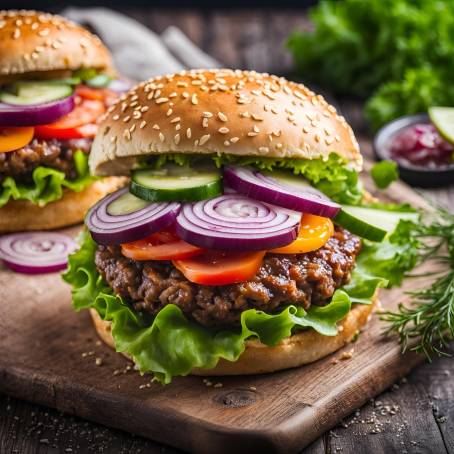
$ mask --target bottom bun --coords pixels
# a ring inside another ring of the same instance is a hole
[[[0,233],[15,232],[29,230],[48,230],[72,225],[83,221],[85,214],[90,207],[103,197],[119,188],[125,184],[126,179],[121,177],[107,177],[93,183],[80,192],[76,192],[69,190],[64,190],[62,198],[41,207],[29,201],[22,200],[10,201],[0,209]]]
[[[372,305],[355,305],[347,315],[339,324],[339,333],[335,336],[324,336],[313,330],[309,330],[301,332],[283,340],[273,347],[267,346],[256,340],[246,341],[246,348],[237,361],[232,362],[221,359],[215,367],[211,369],[194,368],[190,373],[194,375],[212,376],[233,375],[244,375],[268,373],[295,367],[314,362],[332,353],[346,345],[367,323],[374,308],[378,302],[377,294]],[[99,336],[106,344],[115,349],[114,341],[111,332],[111,322],[103,321],[94,309],[89,309],[96,329]],[[127,358],[131,359],[128,355],[123,353]]]

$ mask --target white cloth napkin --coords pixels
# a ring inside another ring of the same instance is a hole
[[[173,26],[168,27],[160,36],[155,33],[142,24],[127,16],[106,8],[77,8],[71,7],[64,10],[61,14],[74,21],[90,27],[103,41],[112,52],[115,66],[122,75],[135,80],[144,80],[154,76],[171,73],[190,68],[220,68],[221,64],[196,46],[181,30]]]

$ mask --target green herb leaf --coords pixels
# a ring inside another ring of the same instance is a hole
[[[396,161],[384,160],[374,164],[371,169],[370,173],[377,187],[381,189],[386,189],[392,182],[396,181],[399,177],[398,167]]]

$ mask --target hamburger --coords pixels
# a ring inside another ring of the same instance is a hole
[[[88,154],[98,127],[99,119],[117,96],[117,92],[111,89],[115,75],[110,53],[97,37],[83,28],[59,16],[33,11],[0,11],[0,233],[24,230],[51,229],[81,222],[86,210],[98,200],[119,187],[121,179],[109,177],[101,179],[90,177],[88,170]]]
[[[89,210],[80,249],[70,257],[64,279],[71,284],[75,310],[89,309],[97,332],[106,343],[133,360],[141,372],[150,372],[165,384],[177,375],[225,375],[266,373],[302,365],[323,358],[352,340],[366,324],[377,301],[377,288],[387,283],[364,263],[359,265],[363,239],[382,240],[387,230],[364,206],[364,194],[358,176],[363,160],[351,128],[335,108],[305,86],[271,75],[239,70],[193,70],[147,80],[123,95],[101,123],[88,161],[93,174],[131,176],[130,185],[104,198]]]

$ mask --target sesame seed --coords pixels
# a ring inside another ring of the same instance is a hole
[[[174,137],[174,142],[177,146],[179,144],[180,140],[180,134],[176,134]]]
[[[227,122],[228,120],[227,116],[223,113],[222,112],[218,112],[218,116],[219,120],[224,121],[222,122]]]
[[[145,112],[148,111],[149,107],[147,106],[142,106],[144,107],[140,107],[142,108],[140,109],[143,114]]]
[[[123,122],[127,123],[128,122],[129,122],[131,118],[129,115],[123,118]]]
[[[12,39],[18,39],[20,37],[21,33],[19,28],[16,28],[13,33],[12,37],[14,38]]]
[[[130,129],[125,129],[123,135],[124,138],[129,141],[130,139],[131,141],[131,134],[129,130]]]
[[[142,115],[140,111],[134,111],[132,116],[133,116],[134,119],[140,119]]]
[[[231,143],[237,143],[239,141],[239,137],[232,137],[230,140]]]
[[[294,93],[294,96],[300,99],[304,100],[305,98],[305,96],[299,92],[297,91],[292,92]]]
[[[188,83],[186,82],[180,81],[178,82],[177,83],[177,87],[187,87],[188,85]]]
[[[255,114],[252,114],[252,118],[257,121],[263,121],[263,117],[261,117]]]
[[[258,150],[263,153],[265,153],[269,152],[269,148],[267,147],[259,147]]]
[[[197,95],[195,94],[193,94],[191,98],[191,100],[192,104],[197,105],[198,103]]]
[[[143,129],[146,125],[146,121],[144,121],[146,120],[142,121],[139,127],[141,128],[139,129]]]
[[[175,123],[180,122],[181,118],[180,117],[176,117],[174,118],[169,122],[171,123]]]
[[[209,118],[213,117],[213,114],[210,112],[206,111],[202,113],[202,116],[205,118]]]
[[[183,98],[188,98],[190,96],[189,93],[185,92],[183,92],[182,95]]]
[[[164,142],[165,138],[164,134],[161,132],[159,134],[159,138],[161,142]]]
[[[165,97],[162,97],[155,100],[156,104],[160,104],[165,103],[169,101],[169,99]]]
[[[314,137],[314,139],[317,143],[320,142],[320,137],[317,133]]]
[[[225,127],[222,127],[218,129],[218,133],[219,132],[222,134],[227,134],[229,131],[229,129]]]
[[[264,90],[262,91],[263,95],[264,95],[269,98],[269,99],[274,100],[276,99],[274,94],[272,93],[268,90]]]
[[[131,133],[135,130],[136,126],[135,122],[129,129]]]
[[[177,131],[181,129],[181,126],[179,122],[177,125],[176,123],[175,130]]]
[[[191,128],[187,128],[186,133],[186,135],[188,139],[191,138],[192,133]]]
[[[154,124],[153,127],[153,129],[158,130],[160,130],[160,128],[158,124]]]
[[[309,133],[310,129],[308,126],[304,126],[302,129],[303,132],[305,133]]]
[[[208,118],[203,118],[202,121],[202,127],[207,128],[209,123],[208,122]]]
[[[200,138],[199,145],[203,146],[201,145],[203,145],[210,139],[210,135],[208,133],[207,135],[204,135]]]
[[[249,112],[245,111],[246,112],[242,112],[240,115],[241,117],[246,118],[250,118],[250,116]]]
[[[253,127],[254,132],[259,133],[260,131],[260,130],[255,124]]]
[[[250,137],[254,137],[258,135],[258,133],[254,132],[249,132],[246,134]]]
[[[173,113],[173,109],[171,108],[170,107],[166,113],[167,118],[168,117]]]
[[[178,95],[177,92],[173,92],[167,97],[172,98],[173,98],[177,96]]]
[[[39,36],[44,37],[48,35],[49,35],[50,31],[48,28],[46,28],[44,29],[39,31],[38,34]]]
[[[225,141],[224,142],[224,146],[230,146],[230,142],[227,140]]]

